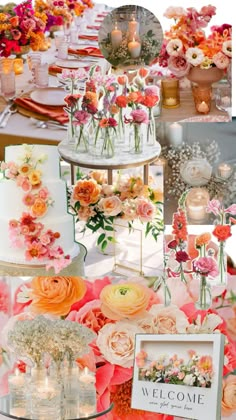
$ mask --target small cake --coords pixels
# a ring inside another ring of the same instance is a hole
[[[60,177],[60,158],[58,153],[57,146],[39,145],[17,145],[5,147],[5,161],[0,164],[4,175],[0,183],[0,261],[17,264],[38,265],[45,265],[47,269],[53,267],[57,273],[70,264],[73,258],[79,254],[79,245],[75,241],[74,217],[67,210],[67,191],[65,182]]]

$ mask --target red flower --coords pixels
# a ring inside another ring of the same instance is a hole
[[[173,240],[169,242],[167,246],[168,246],[169,249],[176,249],[176,248],[178,244],[179,243],[175,240]]]
[[[218,240],[219,241],[223,241],[227,240],[231,235],[232,237],[231,230],[231,226],[229,225],[217,225],[213,231],[212,233]]]
[[[122,108],[126,108],[128,102],[127,101],[127,97],[123,95],[118,96],[116,97],[116,101],[115,102],[118,107]]]
[[[188,262],[186,261],[190,260],[190,258],[188,254],[184,251],[177,251],[175,255],[175,257],[176,261],[180,263],[184,262]]]
[[[117,126],[117,122],[114,118],[110,117],[111,118],[108,118],[109,127],[116,127]]]
[[[74,107],[77,103],[78,99],[82,97],[81,96],[80,94],[76,94],[74,95],[68,95],[64,98],[64,102],[70,107]]]

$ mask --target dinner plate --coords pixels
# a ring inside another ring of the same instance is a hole
[[[76,69],[84,67],[88,67],[88,64],[84,63],[79,60],[75,59],[62,60],[58,59],[55,64],[59,67],[71,69]]]
[[[49,87],[47,88],[37,89],[32,92],[31,92],[30,96],[33,101],[40,104],[44,105],[55,106],[60,106],[65,105],[64,99],[66,95],[65,89]]]

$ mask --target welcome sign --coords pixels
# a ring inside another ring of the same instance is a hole
[[[223,334],[185,335],[178,334],[174,335],[165,335],[137,334],[136,339],[134,373],[132,395],[132,408],[140,409],[152,412],[159,413],[168,414],[191,419],[201,420],[207,416],[208,420],[221,420],[221,412],[222,376],[224,348],[224,338]]]

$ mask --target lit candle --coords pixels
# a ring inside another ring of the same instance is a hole
[[[197,106],[197,111],[200,113],[206,114],[208,113],[210,109],[206,102],[204,101],[203,101],[198,105]]]
[[[134,37],[132,41],[128,43],[128,50],[132,58],[138,58],[140,55],[141,50],[141,46],[140,42],[134,40],[136,39]]]
[[[96,382],[94,373],[90,372],[86,366],[85,368],[79,377],[79,409],[80,415],[84,416],[88,416],[92,414],[96,411],[96,391],[95,382]]]
[[[15,59],[14,58],[13,65],[14,71],[16,75],[22,74],[23,72],[24,67],[23,66],[23,59],[19,58]]]
[[[120,46],[122,39],[122,31],[118,29],[117,24],[116,22],[115,28],[112,30],[111,35],[111,40],[112,46],[114,49],[118,49],[119,45]]]
[[[165,100],[165,104],[169,106],[173,106],[177,104],[177,102],[176,98],[175,98],[169,97],[171,98],[166,98]]]
[[[21,388],[25,383],[25,378],[24,374],[21,374],[19,370],[20,369],[16,369],[15,371],[15,375],[9,375],[8,381],[10,386],[12,385],[15,388]]]
[[[190,220],[199,223],[201,223],[205,221],[207,217],[206,208],[210,198],[209,194],[207,190],[203,188],[192,188],[188,194],[187,193],[186,201],[186,205],[187,215]]]
[[[181,145],[183,141],[183,129],[182,125],[176,122],[173,122],[169,127],[168,132],[169,144],[174,147],[177,147]]]
[[[10,408],[10,415],[18,417],[24,417],[26,414],[26,409],[22,407],[13,407],[15,408]]]
[[[224,179],[228,179],[231,175],[233,170],[232,166],[226,163],[221,163],[220,165],[219,163],[218,170],[219,176]]]
[[[128,30],[130,35],[133,36],[133,34],[138,33],[139,31],[139,23],[136,21],[134,16],[133,16],[131,21],[129,22],[128,26]]]
[[[53,397],[55,393],[55,388],[49,383],[49,379],[47,375],[41,387],[38,388],[38,398],[43,400],[45,399],[49,399]]]

